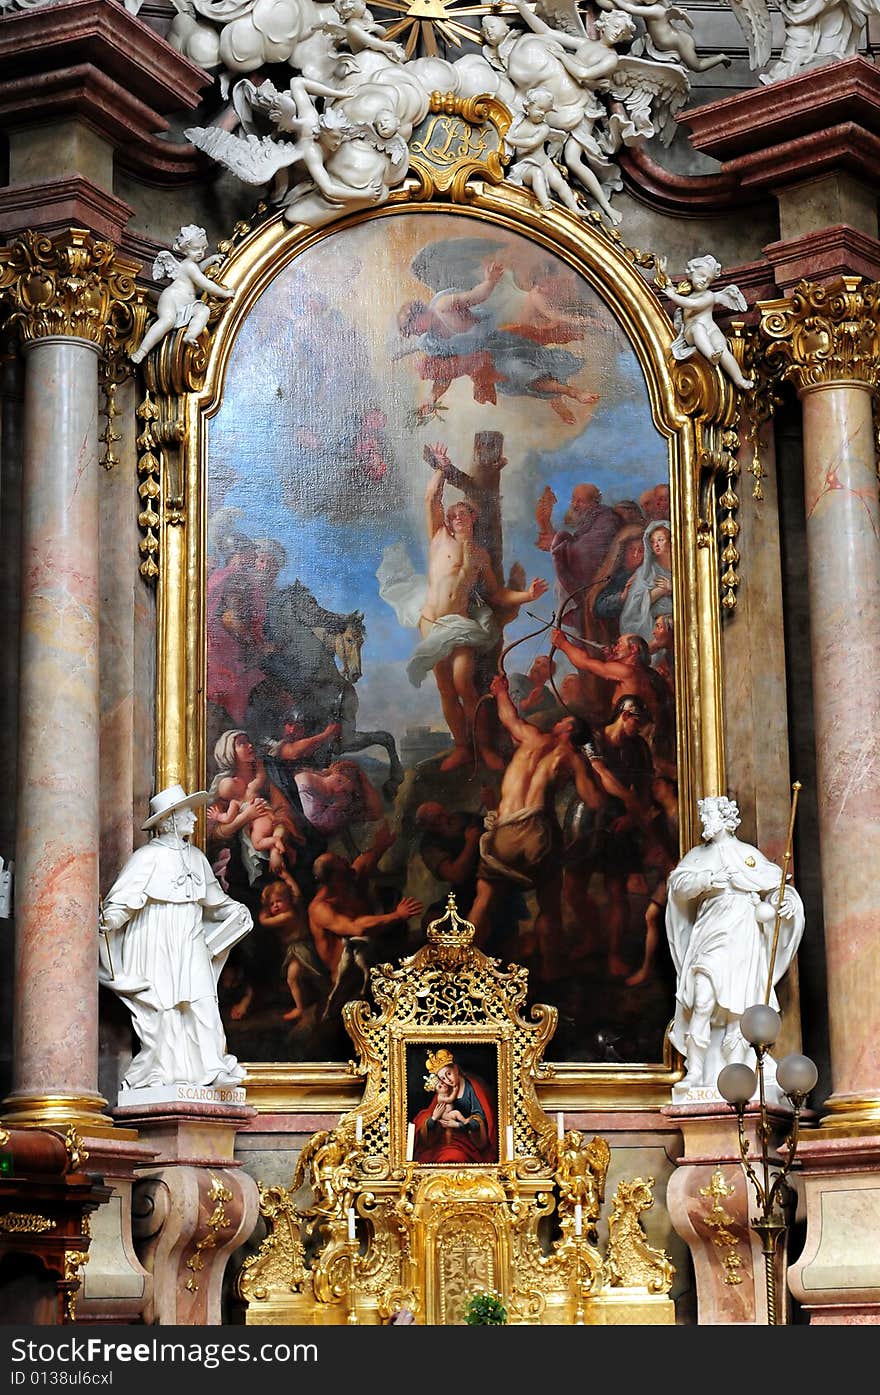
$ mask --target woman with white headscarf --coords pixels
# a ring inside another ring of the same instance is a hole
[[[287,799],[269,779],[262,761],[257,756],[248,733],[242,729],[230,729],[223,733],[215,744],[214,759],[217,769],[210,786],[209,797],[213,802],[208,811],[217,835],[225,841],[240,833],[241,854],[250,885],[254,885],[269,867],[269,853],[256,849],[250,834],[251,825],[257,820],[271,815],[278,825],[282,826],[294,841],[300,842],[301,838],[294,813]]]
[[[654,520],[644,530],[644,559],[628,584],[627,594],[620,613],[620,634],[640,634],[649,644],[653,636],[653,624],[659,614],[672,614],[672,578],[671,527],[668,520]]]

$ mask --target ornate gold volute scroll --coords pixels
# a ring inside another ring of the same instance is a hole
[[[612,1216],[614,1244],[605,1259],[598,1247],[598,1228],[611,1155],[607,1141],[568,1129],[561,1139],[537,1100],[535,1081],[553,1070],[542,1058],[556,1025],[556,1009],[536,1004],[524,1018],[529,973],[521,965],[504,968],[473,945],[474,927],[459,917],[451,893],[445,915],[430,925],[426,945],[399,963],[373,969],[372,989],[377,1011],[360,1001],[344,1008],[345,1022],[360,1059],[354,1069],[365,1079],[362,1101],[333,1128],[316,1133],[302,1148],[290,1189],[260,1187],[267,1237],[242,1267],[237,1286],[249,1323],[377,1323],[406,1306],[420,1323],[460,1323],[474,1287],[492,1287],[502,1294],[513,1323],[673,1322],[674,1309],[668,1294],[674,1273],[664,1253],[648,1246],[638,1215],[653,1202],[652,1182],[619,1183]],[[485,1048],[487,1060],[497,1053],[498,1158],[482,1163],[417,1161],[409,1144],[414,1102],[408,1099],[407,1052],[419,1064],[443,1042],[455,1050]],[[542,1233],[545,1219],[556,1227],[548,1240]]]
[[[0,291],[11,304],[6,323],[17,328],[24,343],[55,336],[83,339],[111,355],[132,346],[143,328],[147,311],[144,297],[134,281],[140,264],[120,255],[112,243],[96,239],[87,229],[71,228],[55,236],[28,230],[0,251]]]
[[[783,399],[781,378],[769,361],[757,327],[746,327],[741,321],[731,324],[731,344],[736,357],[753,381],[753,389],[740,400],[739,436],[746,451],[751,450],[752,458],[747,468],[753,477],[752,498],[760,503],[764,498],[762,481],[766,476],[760,457],[758,436],[766,423],[770,421]]]
[[[144,361],[143,372],[148,394],[137,414],[146,424],[139,443],[139,473],[159,485],[160,493],[151,497],[161,499],[161,520],[165,525],[180,526],[186,520],[186,495],[183,445],[186,439],[188,394],[201,389],[207,365],[209,348],[201,339],[196,345],[185,343],[183,330],[177,330],[166,337]],[[153,572],[145,573],[142,564],[141,573],[152,578]],[[150,548],[154,563],[156,548]]]
[[[196,457],[191,433],[196,429],[191,394],[197,394],[203,387],[215,330],[224,306],[212,300],[209,324],[196,344],[186,343],[184,327],[167,335],[148,355],[141,366],[146,393],[136,412],[141,428],[137,438],[140,510],[138,520],[142,533],[139,571],[146,581],[153,584],[159,576],[160,538],[165,527],[180,528],[187,521],[187,460]],[[251,226],[239,222],[229,240],[220,246],[221,255],[227,255]]]
[[[771,371],[783,381],[791,381],[799,392],[833,382],[861,382],[875,389],[880,381],[880,282],[868,282],[859,277],[844,276],[827,285],[801,280],[792,291],[789,299],[761,302],[760,334]]]
[[[467,186],[474,177],[497,185],[504,178],[504,166],[509,158],[505,148],[504,137],[511,123],[511,112],[494,97],[459,98],[449,94],[434,92],[431,97],[429,114],[414,132],[410,142],[410,173],[419,181],[408,193],[408,197],[429,199],[439,192],[449,192],[453,202],[463,202],[467,197]]]

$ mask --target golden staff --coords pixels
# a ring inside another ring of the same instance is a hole
[[[775,964],[780,926],[781,910],[787,877],[788,867],[792,857],[793,833],[798,796],[802,787],[800,782],[794,782],[792,786],[792,799],[786,848],[783,855],[781,881],[777,896],[777,902],[766,992],[764,1002],[768,1006],[773,983],[773,972]]]
[[[112,957],[110,946],[109,935],[103,919],[103,900],[99,896],[99,928],[104,937],[107,951],[108,962],[110,970],[110,978],[115,979]]]

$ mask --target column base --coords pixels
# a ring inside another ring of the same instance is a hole
[[[806,1209],[806,1237],[802,1253],[789,1271],[789,1286],[813,1325],[880,1325],[880,1151],[880,1127],[871,1137],[827,1138],[824,1128],[801,1140],[798,1152]]]
[[[820,1124],[821,1135],[825,1137],[856,1137],[862,1135],[880,1135],[880,1098],[866,1096],[844,1095],[832,1095],[823,1106],[824,1111]]]
[[[97,1137],[118,1134],[110,1117],[105,1113],[107,1101],[97,1093],[41,1095],[21,1092],[14,1092],[3,1101],[3,1122],[19,1127],[40,1127],[64,1130],[72,1123],[82,1135],[87,1133]],[[136,1139],[136,1131],[128,1135]]]

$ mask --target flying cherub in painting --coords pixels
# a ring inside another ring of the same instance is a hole
[[[429,298],[410,299],[398,309],[397,326],[403,339],[416,341],[394,355],[395,361],[415,354],[419,377],[430,384],[429,399],[416,410],[416,421],[422,424],[446,410],[442,400],[454,381],[465,376],[472,381],[474,402],[495,404],[499,395],[524,396],[546,401],[562,420],[572,425],[576,418],[569,403],[595,404],[596,395],[577,388],[569,382],[584,368],[584,360],[562,348],[549,346],[553,335],[537,337],[522,330],[518,323],[520,309],[528,320],[528,292],[499,258],[504,244],[477,237],[440,239],[422,248],[410,263],[413,275],[434,293]]]

